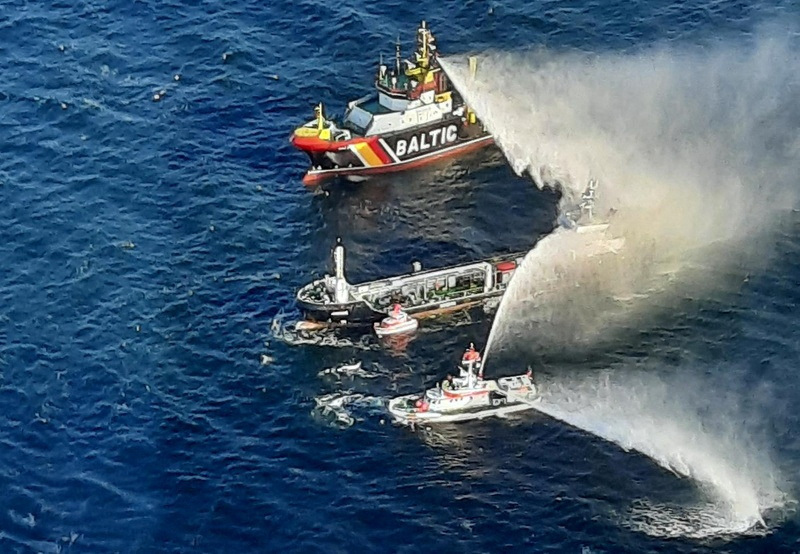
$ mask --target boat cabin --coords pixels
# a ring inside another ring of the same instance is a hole
[[[395,64],[390,68],[381,58],[375,82],[377,92],[349,103],[343,121],[343,127],[363,136],[379,135],[441,120],[453,112],[453,91],[447,78],[436,58],[437,53],[434,36],[423,21],[417,32],[417,48],[412,59],[402,60],[399,42],[396,46]]]

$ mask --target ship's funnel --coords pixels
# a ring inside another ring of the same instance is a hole
[[[345,259],[345,249],[341,241],[341,238],[337,238],[337,243],[333,250],[333,260],[335,283],[335,302],[340,303],[347,302],[349,297],[349,285],[345,277],[344,271]]]

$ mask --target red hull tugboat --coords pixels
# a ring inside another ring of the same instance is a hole
[[[454,89],[440,66],[434,37],[423,21],[417,32],[417,48],[412,59],[402,60],[398,43],[394,67],[380,63],[375,85],[378,92],[350,102],[340,124],[326,117],[321,103],[316,109],[316,118],[295,130],[291,138],[291,143],[310,157],[311,167],[302,181],[307,185],[313,185],[334,177],[362,180],[371,175],[398,171],[420,166],[441,158],[453,156],[481,148],[492,143],[492,137]]]

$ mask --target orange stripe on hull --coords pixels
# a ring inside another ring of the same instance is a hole
[[[443,389],[442,391],[445,397],[450,398],[459,398],[479,396],[489,394],[490,390],[483,390],[475,391],[464,394],[460,394],[451,392],[447,390]]]
[[[468,153],[486,147],[494,142],[490,135],[479,140],[435,154],[420,159],[397,163],[387,164],[378,167],[358,168],[349,168],[338,171],[334,170],[310,171],[303,177],[303,183],[308,186],[316,185],[339,176],[370,176],[418,168],[436,161]]]
[[[360,143],[352,146],[357,150],[357,152],[360,156],[369,167],[375,167],[383,165],[383,163],[379,157],[375,153],[369,143]]]

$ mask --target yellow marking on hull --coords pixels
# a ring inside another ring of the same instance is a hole
[[[358,143],[354,145],[354,146],[358,153],[363,159],[370,167],[380,166],[384,164],[380,159],[374,152],[371,147],[368,143]]]

